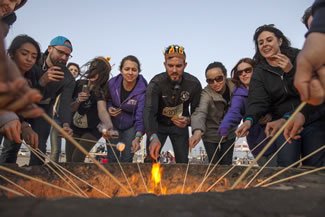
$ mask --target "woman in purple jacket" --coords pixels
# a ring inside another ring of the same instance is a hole
[[[238,62],[232,70],[232,80],[236,87],[233,92],[231,106],[225,116],[220,126],[218,131],[221,136],[227,136],[230,129],[239,124],[246,112],[247,107],[248,103],[248,90],[251,78],[255,64],[253,60],[249,58],[244,58],[238,61]],[[249,147],[251,150],[258,144],[266,137],[264,130],[265,130],[265,124],[273,118],[268,114],[259,120],[259,124],[254,125],[249,131],[248,137],[246,137]],[[275,150],[275,146],[271,146],[267,151],[258,163],[263,165],[267,160],[271,157]],[[264,143],[252,152],[254,156],[258,156],[257,155],[268,141],[267,139]],[[268,166],[276,166],[276,159],[272,159]]]
[[[122,59],[120,67],[120,74],[117,76],[112,78],[109,82],[108,88],[110,97],[108,101],[108,110],[113,122],[114,129],[119,132],[119,138],[111,138],[110,142],[114,144],[121,142],[125,143],[125,148],[121,155],[118,154],[120,162],[132,162],[133,156],[136,151],[140,149],[140,143],[144,132],[143,115],[142,117],[145,100],[145,93],[147,86],[147,82],[143,76],[138,74],[141,72],[139,60],[135,56],[129,55]],[[108,149],[108,158],[109,162],[116,162],[116,159],[110,147]]]

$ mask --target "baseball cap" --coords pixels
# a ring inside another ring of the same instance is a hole
[[[50,45],[51,46],[64,46],[70,49],[71,49],[71,53],[72,51],[72,45],[71,43],[70,40],[63,36],[59,36],[55,37],[55,38],[51,40]],[[67,41],[71,44],[71,46],[69,44],[65,44],[66,40]]]

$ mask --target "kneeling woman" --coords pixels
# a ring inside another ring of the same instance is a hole
[[[202,139],[210,162],[221,139],[221,137],[218,133],[218,129],[221,122],[230,105],[234,85],[231,81],[226,79],[227,75],[227,71],[223,64],[219,62],[214,62],[209,64],[205,72],[206,78],[208,85],[202,90],[201,94],[200,103],[191,117],[191,125],[193,133],[190,139],[190,147],[194,148],[200,140],[202,136]],[[235,140],[235,126],[229,132],[228,136],[224,138],[221,144],[221,151],[219,151],[213,161],[215,164],[225,152],[232,144]],[[233,147],[223,158],[220,163],[226,165],[232,164]]]
[[[72,130],[73,128],[73,137],[90,140],[99,140],[102,136],[102,134],[97,127],[102,122],[104,128],[109,130],[112,129],[112,123],[106,108],[107,89],[107,85],[111,68],[109,61],[103,57],[97,57],[85,65],[88,69],[85,74],[86,80],[77,80],[73,97],[75,101],[72,105],[72,109],[75,113],[73,117]],[[85,159],[85,155],[81,152],[71,143],[67,141],[66,148],[66,154],[67,162],[83,162]],[[89,152],[95,144],[93,142],[81,141],[78,142]]]
[[[108,110],[113,122],[114,128],[119,134],[119,138],[114,139],[110,139],[111,143],[123,142],[126,146],[124,151],[120,154],[120,162],[132,162],[133,156],[136,151],[140,149],[140,142],[144,132],[143,115],[143,109],[145,101],[145,93],[147,85],[147,82],[143,76],[138,74],[141,72],[139,60],[135,56],[129,55],[122,59],[120,67],[120,74],[109,81],[109,86],[108,86],[110,98],[108,102]],[[117,161],[110,147],[108,150],[108,158],[109,162],[113,162]]]

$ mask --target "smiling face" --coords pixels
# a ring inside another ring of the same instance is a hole
[[[36,47],[33,44],[29,43],[24,43],[16,52],[14,57],[14,61],[15,61],[18,67],[22,74],[30,70],[35,63],[38,55]]]
[[[130,84],[135,84],[136,82],[136,80],[139,74],[138,65],[136,62],[130,60],[126,60],[123,64],[123,65],[120,72],[123,78],[123,82]]]
[[[172,81],[178,81],[181,79],[184,72],[184,70],[187,64],[183,58],[177,57],[171,57],[173,58],[168,58],[164,64],[167,72],[169,76]]]
[[[226,81],[225,75],[223,74],[222,69],[218,67],[219,68],[212,68],[207,71],[206,76],[207,81],[212,81],[208,83],[209,86],[217,92],[222,93],[224,89]],[[222,76],[222,80],[221,78]]]
[[[249,63],[243,62],[237,66],[237,74],[238,72],[239,80],[247,87],[249,87],[250,82],[253,70],[253,68]]]
[[[257,39],[258,48],[260,53],[264,58],[268,59],[272,59],[273,56],[281,53],[280,47],[282,43],[282,39],[278,39],[273,32],[266,31],[262,31],[264,32],[261,32]]]
[[[8,15],[14,11],[17,6],[21,3],[21,0],[1,0],[0,3],[0,17],[4,17]]]

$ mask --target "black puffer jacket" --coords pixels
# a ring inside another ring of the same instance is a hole
[[[299,94],[293,84],[295,72],[296,72],[296,58],[299,52],[299,49],[292,48],[291,52],[295,55],[289,60],[291,60],[293,67],[290,72],[286,73],[279,67],[272,67],[264,60],[255,67],[253,75],[251,79],[248,96],[248,107],[245,119],[249,119],[252,120],[253,124],[256,124],[259,119],[264,115],[270,112],[274,121],[280,118],[285,114],[295,109],[300,103],[300,99]]]
[[[143,116],[144,120],[145,130],[148,136],[154,133],[158,133],[158,123],[167,126],[172,126],[173,124],[171,118],[179,113],[183,116],[188,117],[194,112],[200,101],[200,96],[202,88],[200,82],[197,78],[192,75],[188,73],[184,72],[181,82],[177,84],[173,83],[168,76],[167,72],[163,72],[155,76],[150,82],[147,88],[146,93],[146,101],[143,112]],[[191,111],[192,112],[188,111],[190,106]]]

